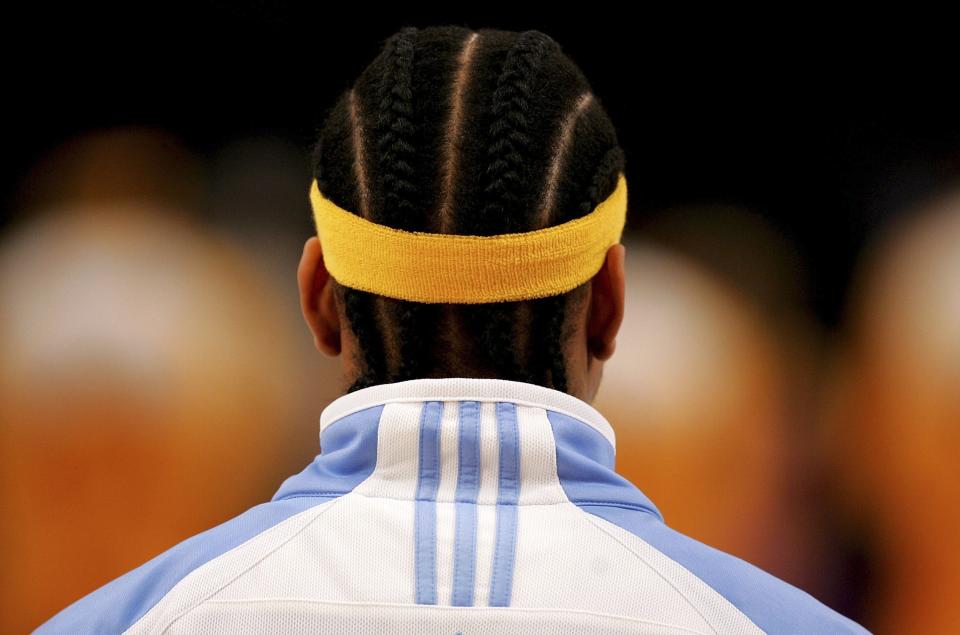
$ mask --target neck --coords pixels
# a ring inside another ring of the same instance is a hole
[[[434,371],[411,380],[432,379],[453,379],[460,378],[504,380],[509,381],[520,381],[498,376],[494,374],[465,370],[461,372],[450,372]],[[371,381],[358,375],[350,377],[344,373],[341,394],[345,394],[373,386],[385,384],[390,384],[405,380]],[[568,390],[563,392],[586,403],[591,404],[595,398],[596,388],[587,389],[583,382],[578,382],[572,386],[568,386]],[[519,382],[538,386],[559,392],[554,386],[533,382]]]

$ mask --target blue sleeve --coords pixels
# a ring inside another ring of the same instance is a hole
[[[641,511],[601,505],[579,505],[582,509],[611,522],[634,534],[684,567],[723,596],[765,632],[772,635],[787,634],[869,634],[866,629],[820,602],[809,594],[743,560],[699,542],[665,525],[660,519]]]
[[[548,415],[557,443],[557,474],[568,499],[584,511],[604,519],[635,535],[689,571],[729,601],[762,630],[772,635],[789,634],[815,635],[819,634],[868,633],[862,626],[827,607],[807,593],[740,559],[699,542],[674,530],[665,524],[659,511],[643,493],[614,470],[613,448],[598,434],[561,413],[549,411]]]
[[[116,634],[124,632],[138,621],[180,581],[193,570],[295,514],[326,501],[330,497],[300,497],[260,504],[221,524],[189,538],[78,600],[55,615],[36,629],[34,633],[93,634]]]

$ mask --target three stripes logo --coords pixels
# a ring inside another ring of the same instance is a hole
[[[414,525],[415,597],[418,604],[449,604],[455,606],[509,606],[512,590],[517,532],[517,508],[520,484],[520,444],[516,405],[509,402],[495,402],[492,412],[477,401],[442,402],[430,401],[423,403],[419,425],[419,453]],[[456,480],[453,504],[453,540],[438,546],[438,491],[442,474],[441,430],[443,421],[451,422],[456,417]],[[440,555],[452,556],[452,574],[449,597],[438,597],[438,560]],[[490,453],[482,453],[481,424],[494,428],[498,447],[496,465],[492,465]],[[496,477],[496,501],[491,505],[478,500],[482,476],[492,478]],[[492,532],[478,531],[478,511],[492,510],[495,515]],[[480,561],[485,573],[484,584],[478,585],[478,541],[493,548],[482,550],[487,562]],[[487,591],[486,597],[476,597],[478,587]],[[439,554],[439,548],[452,549],[452,554]]]

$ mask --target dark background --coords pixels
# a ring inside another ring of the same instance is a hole
[[[0,231],[20,212],[24,178],[37,160],[76,134],[126,124],[152,126],[170,131],[198,154],[207,154],[245,134],[278,136],[308,150],[324,110],[380,48],[382,40],[404,25],[455,23],[475,28],[539,29],[553,36],[584,71],[619,130],[631,186],[630,230],[641,229],[649,211],[704,202],[739,205],[762,217],[797,248],[805,275],[803,300],[826,327],[840,320],[851,268],[865,240],[883,223],[954,177],[960,164],[960,125],[954,96],[956,50],[931,27],[950,22],[924,15],[921,28],[904,15],[853,15],[845,19],[829,13],[705,12],[680,6],[675,13],[602,4],[520,11],[516,5],[460,14],[361,4],[246,2],[110,6],[41,4],[15,9],[5,22],[6,96],[5,170]],[[298,212],[306,232],[309,219],[306,207]]]

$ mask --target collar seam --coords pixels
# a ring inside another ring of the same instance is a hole
[[[615,452],[616,448],[615,432],[607,419],[589,403],[572,395],[537,384],[497,378],[476,378],[447,377],[443,378],[423,378],[373,385],[337,397],[324,408],[320,416],[320,433],[338,420],[365,409],[393,403],[406,403],[435,401],[446,402],[454,401],[509,402],[524,406],[544,409],[566,415],[589,426],[598,432],[608,441]]]
[[[567,498],[548,502],[525,502],[507,503],[496,501],[487,503],[474,501],[438,500],[433,498],[425,499],[419,499],[412,497],[387,496],[371,494],[354,489],[343,493],[335,493],[297,494],[274,499],[272,502],[297,498],[341,498],[351,495],[361,496],[365,498],[374,499],[392,500],[404,502],[414,502],[421,500],[438,504],[457,504],[461,502],[467,502],[474,505],[487,506],[505,506],[528,507],[544,506],[565,504],[580,505],[581,501],[574,501]],[[627,508],[639,511],[649,511],[643,506],[627,503],[621,504],[617,503],[603,502],[602,505]]]

